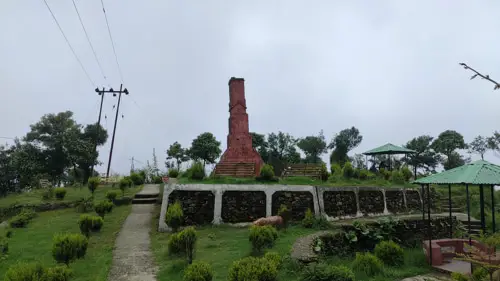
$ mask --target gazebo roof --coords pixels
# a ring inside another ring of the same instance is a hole
[[[491,163],[483,160],[479,160],[474,162],[436,174],[423,178],[415,180],[413,183],[418,184],[472,184],[477,185],[481,184],[488,185],[500,185],[500,166]]]
[[[416,153],[416,151],[402,147],[394,145],[390,143],[381,146],[373,149],[363,153],[365,155],[384,155],[391,154],[409,154]]]

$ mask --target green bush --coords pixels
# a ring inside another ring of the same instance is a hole
[[[54,188],[54,192],[56,199],[61,200],[63,200],[67,192],[66,188],[60,187],[56,188]]]
[[[191,264],[185,269],[183,277],[183,281],[211,281],[213,277],[213,272],[211,266],[207,263],[198,261],[192,264]]]
[[[194,227],[191,226],[184,229],[179,233],[180,240],[182,241],[185,248],[186,257],[189,265],[190,263],[191,265],[193,258],[195,249],[195,245],[197,240],[197,234]]]
[[[78,234],[56,234],[53,240],[52,255],[55,260],[59,263],[63,263],[67,265],[74,260],[83,258],[86,253],[88,245],[88,239],[84,235]]]
[[[323,181],[327,181],[329,176],[328,170],[326,164],[324,163],[322,163],[321,170],[321,180]]]
[[[391,181],[394,183],[398,183],[400,184],[405,182],[403,175],[399,170],[393,170],[391,174]]]
[[[167,242],[168,254],[172,256],[183,254],[185,253],[185,248],[183,244],[183,241],[181,241],[181,237],[180,237],[179,233],[175,233],[170,235],[168,240]]]
[[[405,182],[411,181],[410,180],[413,176],[413,174],[410,169],[406,166],[405,166],[401,169],[401,173],[403,177]]]
[[[353,267],[355,271],[363,272],[368,276],[373,276],[383,271],[383,264],[381,260],[374,255],[370,253],[356,253],[356,257],[353,263]]]
[[[107,200],[104,200],[94,205],[94,209],[99,216],[103,218],[104,218],[105,214],[107,213],[111,213],[113,208],[113,203]]]
[[[145,180],[145,178],[140,175],[142,174],[136,173],[131,173],[129,177],[133,184],[137,186],[144,184]]]
[[[355,281],[355,275],[351,269],[345,266],[336,266],[323,263],[312,265],[307,267],[304,272],[302,278],[303,281]]]
[[[0,237],[0,256],[4,255],[8,253],[8,239],[5,237]]]
[[[114,202],[115,200],[118,196],[118,192],[114,191],[115,190],[111,190],[106,192],[106,197],[109,201]]]
[[[30,209],[22,209],[20,213],[9,220],[9,223],[10,227],[15,228],[21,228],[26,227],[29,222],[34,218],[36,217],[36,213],[34,210]]]
[[[168,226],[172,228],[173,232],[177,232],[183,223],[184,220],[183,216],[183,212],[181,204],[178,200],[175,203],[169,206],[168,205],[167,211],[165,217],[165,222]]]
[[[247,257],[233,262],[229,269],[227,281],[274,281],[278,280],[278,271],[276,265],[263,258]]]
[[[90,232],[99,232],[101,229],[103,225],[104,221],[102,218],[103,217],[86,215],[81,215],[78,221],[78,223],[80,230],[82,234],[88,237],[90,234]]]
[[[41,264],[37,262],[38,263],[19,263],[12,266],[6,272],[4,277],[4,281],[37,281],[44,280],[45,275],[46,271]]]
[[[342,168],[339,163],[333,163],[331,166],[331,174],[334,175],[341,175],[342,173]]]
[[[268,252],[264,255],[264,259],[265,259],[271,263],[272,263],[279,269],[282,263],[282,258],[278,253],[274,252]]]
[[[306,228],[312,228],[314,225],[315,221],[315,217],[312,211],[308,208],[305,213],[304,219],[302,221],[302,226]]]
[[[93,197],[92,196],[87,198],[82,198],[78,201],[77,206],[76,208],[78,213],[86,213],[92,211],[94,207]]]
[[[57,266],[52,268],[48,268],[45,272],[45,277],[42,281],[68,281],[70,280],[72,276],[72,272],[68,267],[64,266]]]
[[[461,273],[457,272],[452,272],[451,276],[453,280],[458,281],[469,281],[470,279],[469,277]]]
[[[360,172],[361,170],[357,168],[354,168],[353,172],[353,176],[352,177],[356,179],[359,179],[360,177]]]
[[[49,188],[45,190],[42,193],[42,198],[43,200],[47,200],[52,199],[54,195],[53,192],[53,188]]]
[[[392,241],[382,241],[375,246],[374,252],[375,256],[379,258],[384,264],[392,266],[404,265],[404,251],[401,246],[396,243]]]
[[[171,178],[177,178],[179,175],[179,170],[177,169],[169,169],[168,172],[168,176]]]
[[[152,179],[152,183],[155,184],[162,184],[163,182],[162,177],[160,176],[153,176]]]
[[[126,195],[125,194],[125,192],[126,188],[130,187],[131,183],[131,179],[130,181],[129,179],[125,177],[126,178],[122,178],[119,182],[119,187],[122,192],[122,196]]]
[[[274,177],[275,175],[273,166],[272,166],[268,164],[264,164],[261,168],[260,173],[260,178],[265,181],[271,181]]]
[[[384,169],[385,168],[380,168],[379,172],[381,177],[386,180],[390,180],[391,176],[391,172]]]
[[[194,180],[203,180],[205,176],[205,170],[203,165],[201,162],[197,161],[198,162],[193,163],[191,167],[189,168],[188,173],[188,178]]]
[[[287,229],[289,223],[291,219],[291,210],[287,208],[287,206],[283,204],[282,204],[279,209],[278,212],[278,216],[281,216],[283,220],[283,224],[286,230],[286,227]]]
[[[99,186],[100,182],[100,178],[98,177],[92,177],[88,179],[88,183],[87,184],[88,188],[90,191],[92,195],[93,195],[98,186]]]
[[[347,179],[353,178],[354,174],[354,170],[352,164],[350,162],[346,162],[342,170],[343,177]]]
[[[271,248],[273,247],[278,236],[277,230],[273,227],[268,225],[266,226],[256,226],[254,225],[250,227],[249,240],[251,242],[253,251],[257,253],[261,252],[264,248]]]

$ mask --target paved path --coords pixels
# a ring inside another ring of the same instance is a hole
[[[452,281],[452,279],[448,276],[440,274],[430,274],[428,275],[421,275],[404,279],[400,281]]]
[[[113,261],[111,270],[108,279],[110,281],[156,281],[155,277],[157,270],[154,260],[153,255],[150,250],[150,238],[149,233],[151,228],[152,212],[154,208],[154,204],[132,205],[132,211],[125,221],[123,226],[116,240],[113,252]],[[159,192],[158,185],[145,185],[140,194],[153,194]]]

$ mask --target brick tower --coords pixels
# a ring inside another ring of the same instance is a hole
[[[219,175],[241,177],[256,176],[260,174],[260,169],[264,163],[260,155],[252,146],[252,137],[249,132],[248,115],[246,111],[246,105],[244,85],[244,79],[232,77],[229,81],[229,111],[230,115],[229,120],[229,132],[227,138],[227,148],[216,167],[215,173]]]

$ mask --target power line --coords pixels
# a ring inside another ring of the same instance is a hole
[[[80,22],[85,34],[87,40],[91,48],[95,59],[97,63],[102,75],[104,78],[105,81],[106,79],[106,75],[105,75],[102,67],[99,61],[95,50],[92,44],[90,39],[83,22],[77,7],[75,1],[76,0],[72,0],[74,7],[78,16]]]
[[[88,73],[73,48],[65,34],[55,16],[51,9],[46,0],[43,0],[45,4],[52,16],[60,31],[76,59],[84,72],[88,79],[95,88],[96,86],[96,85],[90,77]]]
[[[107,16],[103,1],[104,0],[101,0],[101,3],[106,22],[109,35],[111,43],[115,58],[117,66],[119,71],[121,81],[123,84],[123,77],[119,62],[118,61],[117,54],[116,52],[114,43],[111,32],[110,27]]]

